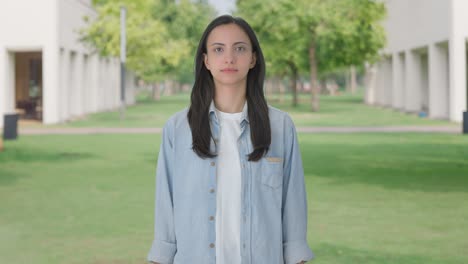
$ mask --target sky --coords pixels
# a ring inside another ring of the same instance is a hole
[[[231,14],[231,10],[234,9],[235,5],[235,0],[209,0],[209,3],[214,6],[217,11],[218,11],[218,15],[227,14]]]

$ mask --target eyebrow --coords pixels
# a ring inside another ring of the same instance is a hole
[[[211,46],[217,45],[224,46],[226,45],[224,43],[220,43],[216,42],[214,43],[212,43]],[[234,45],[243,44],[248,45],[246,42],[240,41],[239,42],[235,42]]]

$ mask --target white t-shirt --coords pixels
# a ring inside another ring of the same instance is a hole
[[[217,187],[216,231],[216,264],[241,264],[240,247],[240,232],[241,210],[241,171],[237,141],[241,133],[240,124],[242,113],[224,113],[217,110],[216,112],[220,126],[218,146]]]

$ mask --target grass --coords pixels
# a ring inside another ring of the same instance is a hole
[[[304,161],[305,176],[309,205],[309,221],[308,240],[317,258],[315,264],[368,264],[413,263],[444,264],[467,263],[468,207],[468,138],[461,135],[407,133],[369,134],[300,134],[299,139]],[[154,172],[161,135],[136,135],[20,136],[19,141],[5,141],[5,151],[0,154],[0,263],[93,263],[143,263],[153,235],[154,185]],[[445,121],[435,121],[386,109],[363,105],[361,95],[321,96],[321,109],[317,114],[309,111],[308,95],[300,95],[301,104],[296,108],[290,107],[290,94],[283,103],[275,95],[268,100],[271,104],[290,113],[297,126],[377,126],[400,125],[458,125]],[[79,120],[65,124],[45,127],[162,127],[169,116],[189,105],[188,93],[164,98],[158,102],[152,102],[142,93],[137,105],[127,108],[125,121],[120,121],[118,111],[93,114]]]
[[[468,137],[460,135],[397,133],[389,134],[299,134],[299,140],[303,157],[309,205],[309,221],[308,240],[317,258],[313,264],[394,264],[440,264],[468,263],[466,251],[468,247],[468,205]],[[154,173],[160,135],[91,135],[69,136],[20,136],[19,141],[5,141],[5,152],[0,153],[0,263],[48,263],[143,263],[153,235]]]
[[[373,126],[424,125],[428,126],[441,125],[457,126],[458,124],[442,120],[433,120],[426,118],[421,118],[413,114],[408,114],[388,108],[374,107],[363,104],[362,94],[352,95],[346,94],[339,96],[320,96],[321,108],[319,112],[310,112],[310,94],[302,94],[299,96],[300,102],[297,107],[291,107],[291,95],[288,93],[280,103],[279,95],[273,95],[268,99],[270,104],[287,112],[291,115],[297,126]],[[137,104],[126,109],[126,119],[121,121],[120,118],[119,110],[98,113],[85,116],[75,121],[60,125],[58,127],[162,127],[167,119],[174,113],[187,107],[189,103],[189,94],[185,93],[176,95],[163,97],[157,102],[150,100],[147,93],[140,93],[138,97]],[[57,127],[56,125],[47,127]]]

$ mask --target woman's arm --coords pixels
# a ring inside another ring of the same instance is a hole
[[[151,249],[148,255],[148,261],[155,263],[172,263],[177,249],[174,223],[172,182],[174,162],[173,129],[170,122],[167,123],[163,130],[162,140],[158,158],[156,174],[156,186],[155,209],[155,234]]]
[[[283,243],[283,250],[284,260],[286,264],[290,264],[305,263],[313,258],[313,254],[308,245],[307,240],[307,201],[306,192],[301,154],[299,148],[296,131],[291,119],[288,115],[285,120],[284,135],[284,159],[283,184],[282,207],[282,221]]]

